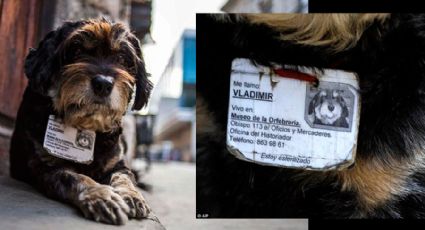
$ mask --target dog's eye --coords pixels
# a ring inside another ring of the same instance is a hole
[[[82,53],[82,44],[78,41],[74,41],[71,43],[71,47],[70,47],[72,51],[72,53],[74,57],[74,58],[79,57]]]
[[[81,55],[82,52],[80,48],[77,48],[74,52],[74,56],[77,57],[80,55]]]
[[[118,60],[119,64],[124,65],[126,64],[125,57],[123,54],[119,54],[118,56]]]
[[[80,42],[78,41],[72,41],[71,46],[73,49],[76,49],[81,47],[82,46]]]

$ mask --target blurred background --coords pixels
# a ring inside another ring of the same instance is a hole
[[[131,166],[139,175],[144,194],[164,226],[168,229],[233,229],[237,226],[246,226],[242,229],[256,229],[260,228],[275,229],[295,229],[306,228],[306,221],[283,222],[279,220],[238,220],[237,222],[229,220],[195,220],[195,196],[196,116],[195,112],[196,92],[196,13],[241,12],[307,12],[307,0],[138,0],[0,0],[0,197],[5,184],[14,184],[7,179],[9,168],[9,142],[14,128],[16,115],[27,81],[23,72],[24,59],[30,47],[35,47],[48,32],[58,27],[66,20],[77,20],[102,16],[115,22],[127,24],[142,42],[144,57],[147,69],[155,86],[148,106],[142,110],[127,115],[123,123],[125,135],[129,145],[127,159]],[[0,220],[4,220],[6,208],[0,214]],[[10,198],[3,196],[5,202],[12,202]],[[31,215],[33,210],[27,210]]]

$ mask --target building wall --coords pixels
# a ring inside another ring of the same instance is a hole
[[[83,18],[96,18],[102,16],[113,21],[118,22],[122,22],[128,24],[129,21],[131,1],[129,0],[75,0],[71,1],[67,0],[57,0],[56,11],[54,22],[54,28],[60,25],[66,20],[77,20]]]
[[[168,133],[159,137],[158,136],[157,143],[159,144],[163,141],[171,141],[172,143],[172,151],[179,151],[180,153],[180,160],[183,161],[188,162],[192,162],[195,160],[193,156],[192,144],[191,139],[193,135],[192,123],[188,122],[179,125],[179,127],[174,130],[173,131],[173,132]]]
[[[191,144],[192,130],[191,123],[187,123],[179,132],[174,133],[173,136],[170,136],[170,139],[173,143],[174,147],[180,151],[181,153],[181,160],[187,162],[195,160],[193,158],[192,160]]]
[[[16,115],[26,83],[26,79],[23,72],[24,60],[29,47],[35,44],[40,1],[34,0],[0,0],[0,93],[0,175],[8,174],[9,168],[9,143],[14,125]]]
[[[6,175],[8,174],[9,164],[9,158],[8,154],[9,148],[9,144],[10,136],[0,136],[0,175]],[[1,127],[2,125],[1,123],[0,125],[1,129],[5,127]]]
[[[194,161],[195,149],[195,130],[194,126],[195,118],[194,106],[196,101],[196,41],[196,30],[185,30],[182,35],[157,85],[152,96],[149,111],[150,114],[157,114],[154,130],[155,143],[159,146],[166,142],[165,147],[162,148],[165,152],[168,147],[168,141],[173,142],[172,151],[179,151],[182,156],[180,160],[187,161]]]

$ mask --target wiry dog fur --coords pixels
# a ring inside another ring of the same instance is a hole
[[[197,15],[197,95],[197,214],[207,214],[211,217],[309,217],[332,218],[425,218],[425,161],[424,157],[425,131],[425,52],[425,15],[405,14],[377,15],[357,15],[326,14],[322,15],[231,15],[224,16]],[[266,65],[273,63],[340,69],[356,72],[359,77],[361,100],[361,115],[355,164],[351,168],[340,171],[317,172],[261,166],[235,159],[226,149],[225,132],[227,123],[230,69],[232,60],[238,57],[249,58],[254,62]]]
[[[127,110],[134,92],[135,96],[133,109],[140,109],[146,104],[152,87],[146,73],[138,39],[123,25],[118,23],[114,24],[103,19],[67,22],[61,27],[47,34],[36,49],[32,49],[26,58],[25,71],[29,81],[17,117],[16,125],[11,144],[11,176],[32,184],[49,196],[73,204],[79,208],[87,218],[112,224],[124,224],[129,217],[139,219],[148,215],[150,210],[144,199],[134,186],[134,176],[124,161],[121,140],[121,119]],[[62,119],[67,126],[72,126],[78,129],[97,131],[94,149],[94,160],[89,165],[76,163],[49,155],[43,147],[43,142],[49,115],[54,115]],[[94,92],[93,79],[100,76],[113,84],[109,95],[99,95]]]

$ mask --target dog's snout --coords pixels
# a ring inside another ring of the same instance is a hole
[[[328,106],[329,111],[333,112],[332,111],[334,110],[335,106],[331,104],[329,105]]]
[[[110,95],[111,92],[113,87],[113,78],[111,77],[106,76],[102,75],[96,75],[91,81],[92,87],[95,94],[102,97],[106,97],[106,96]]]

